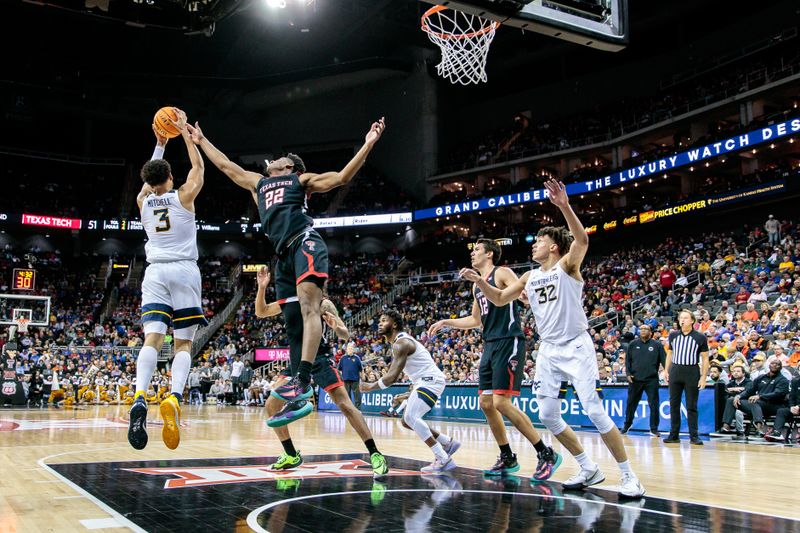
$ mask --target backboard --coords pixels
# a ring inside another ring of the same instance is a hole
[[[576,43],[585,46],[608,51],[620,51],[628,44],[628,0],[457,0],[449,1],[425,0],[426,3],[443,5],[451,9],[461,11],[499,22],[504,25],[516,27]]]

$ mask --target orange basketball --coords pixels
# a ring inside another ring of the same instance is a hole
[[[168,138],[173,138],[180,135],[180,131],[174,126],[170,120],[177,121],[178,117],[174,107],[161,107],[156,113],[153,120],[153,125],[158,135]]]

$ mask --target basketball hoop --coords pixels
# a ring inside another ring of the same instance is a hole
[[[23,315],[16,317],[15,322],[17,326],[17,333],[27,333],[30,320]]]
[[[482,18],[478,16],[450,9],[444,6],[436,5],[424,13],[421,19],[421,29],[426,32],[431,41],[440,48],[442,55],[441,62],[436,66],[439,75],[450,80],[454,84],[459,83],[463,85],[475,84],[488,81],[485,70],[488,51],[500,23]]]

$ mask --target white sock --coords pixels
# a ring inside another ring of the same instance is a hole
[[[575,459],[583,470],[592,471],[596,470],[598,466],[595,462],[591,460],[585,452],[573,457],[576,458]]]
[[[390,414],[394,414],[395,410],[394,411],[394,407],[390,407],[387,412]]]
[[[438,434],[440,435],[436,438],[437,442],[443,446],[445,446],[449,445],[451,441],[450,437],[444,434]]]
[[[441,444],[437,442],[430,448],[434,454],[440,461],[444,462],[448,458],[448,454],[444,450]]]
[[[395,410],[396,414],[401,414],[402,412],[405,408],[407,404],[407,400],[404,400],[400,405],[396,411]]]
[[[629,461],[625,460],[627,461],[621,462],[619,462],[618,465],[622,473],[626,473],[633,474]]]
[[[191,363],[191,355],[185,351],[177,352],[172,362],[172,385],[171,392],[182,395],[184,391],[185,385],[190,371]]]
[[[139,353],[136,362],[136,392],[142,391],[146,392],[157,364],[158,351],[154,348],[149,346],[143,346]]]

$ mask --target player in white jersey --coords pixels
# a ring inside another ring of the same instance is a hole
[[[169,163],[162,159],[167,139],[156,135],[158,144],[151,160],[142,167],[141,174],[144,184],[136,199],[148,240],[145,246],[147,265],[142,286],[142,318],[145,340],[137,358],[135,399],[131,409],[128,440],[135,449],[143,449],[147,443],[146,420],[147,412],[146,395],[168,327],[173,326],[174,350],[171,394],[161,402],[160,412],[164,422],[162,438],[169,449],[176,449],[180,441],[180,404],[191,364],[191,349],[194,335],[199,325],[208,325],[202,309],[201,290],[201,275],[196,263],[198,256],[196,240],[195,201],[204,183],[204,165],[199,151],[190,138],[186,126],[186,114],[177,108],[178,120],[173,123],[181,132],[192,167],[184,184],[176,191]]]
[[[425,347],[410,335],[401,331],[404,325],[403,317],[396,310],[390,309],[383,313],[380,318],[378,331],[392,346],[393,359],[387,374],[376,382],[360,383],[360,390],[364,393],[386,388],[396,382],[404,371],[414,385],[402,420],[404,426],[414,431],[431,449],[435,458],[431,464],[422,468],[421,472],[432,473],[440,473],[457,468],[452,456],[458,450],[460,443],[456,440],[429,427],[423,418],[434,406],[445,389],[445,376],[435,364],[433,358]]]
[[[541,340],[537,359],[534,385],[541,421],[576,459],[582,470],[564,483],[564,489],[582,489],[603,482],[605,478],[597,464],[588,457],[572,429],[566,424],[561,415],[559,393],[562,382],[570,381],[584,409],[618,463],[622,474],[620,494],[629,497],[641,497],[645,490],[631,469],[620,432],[604,409],[600,396],[599,375],[593,342],[588,332],[588,324],[583,308],[583,280],[580,270],[589,242],[587,233],[570,205],[564,184],[554,179],[545,183],[550,200],[564,215],[569,228],[546,227],[540,230],[532,247],[532,258],[542,268],[527,272],[518,281],[502,290],[492,287],[477,273],[468,269],[461,270],[462,276],[472,282],[496,305],[504,305],[514,300],[525,290]]]

